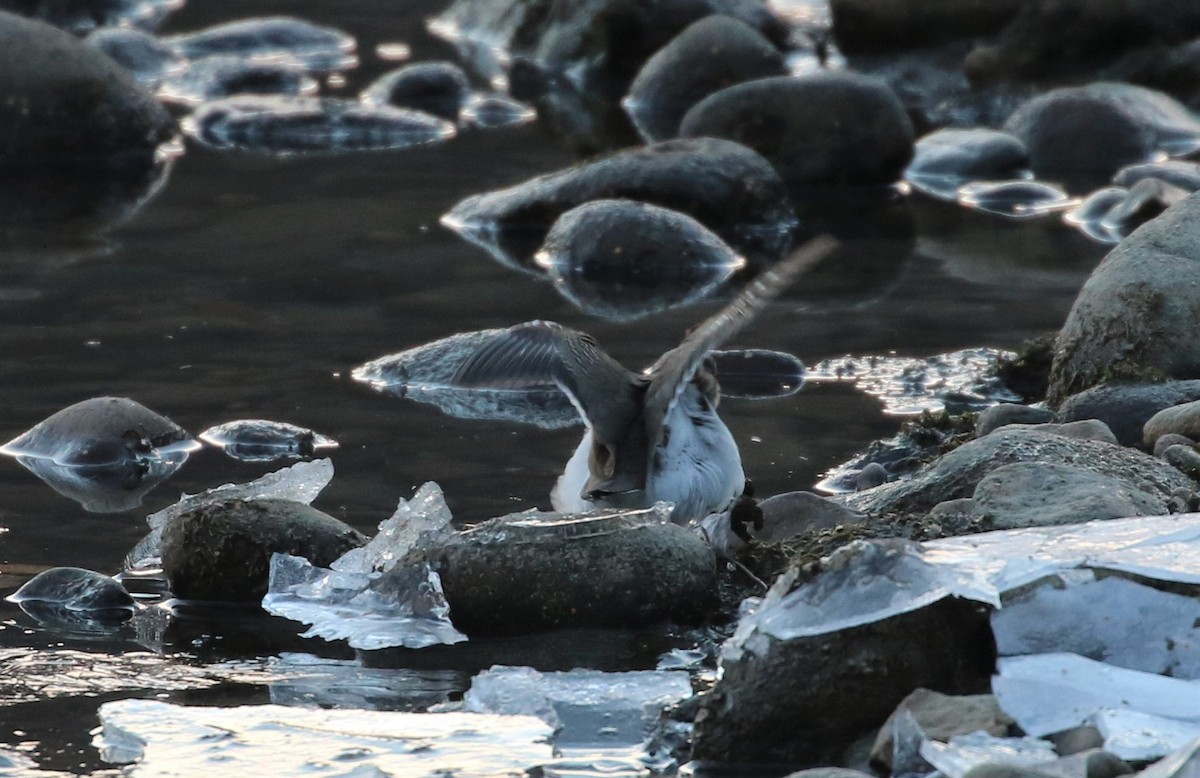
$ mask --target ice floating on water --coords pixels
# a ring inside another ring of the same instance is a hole
[[[118,581],[109,576],[77,567],[55,567],[39,573],[5,599],[15,603],[35,602],[59,605],[69,610],[82,611],[99,611],[117,609],[132,610],[134,606],[133,598]]]
[[[458,117],[460,124],[481,129],[494,129],[527,124],[537,119],[536,109],[500,94],[475,94],[470,97],[460,110]]]
[[[242,95],[204,104],[180,124],[184,132],[203,144],[220,149],[237,149],[283,155],[305,153],[392,150],[447,140],[455,135],[455,125],[424,113],[385,106],[370,106],[354,100],[305,96],[250,96]]]
[[[277,60],[260,61],[228,56],[215,56],[192,62],[178,72],[166,77],[157,90],[157,96],[164,101],[190,106],[226,98],[240,94],[271,95],[311,95],[316,93],[319,85],[312,77],[308,76],[302,63],[298,61]]]
[[[351,377],[379,391],[418,402],[434,405],[450,416],[471,419],[491,419],[523,422],[547,429],[558,429],[581,424],[579,414],[566,396],[554,385],[535,386],[521,389],[467,389],[453,385],[452,378],[463,361],[502,330],[491,329],[458,334],[371,361],[354,369]]]
[[[996,764],[1020,766],[1032,766],[1056,760],[1058,756],[1050,742],[1036,738],[999,738],[981,731],[952,737],[948,744],[929,739],[920,745],[920,755],[943,775],[949,778],[961,778],[974,767],[985,764]]]
[[[846,357],[822,361],[808,369],[807,378],[811,382],[834,381],[852,382],[859,389],[881,400],[885,413],[899,415],[915,415],[925,411],[949,410],[953,412],[976,411],[1000,402],[1016,402],[1021,399],[1005,387],[993,374],[997,359],[1013,356],[1010,352],[981,348],[963,350],[925,358],[888,356]]]
[[[199,438],[204,442],[222,449],[232,458],[252,462],[313,456],[316,452],[336,448],[339,444],[333,439],[310,430],[288,423],[257,419],[248,419],[229,422],[211,427],[200,433]]]
[[[152,88],[168,76],[182,71],[187,65],[186,61],[170,47],[157,38],[141,30],[126,28],[100,28],[85,38],[85,43],[98,49],[131,72],[139,82]]]
[[[677,671],[633,671],[612,673],[578,669],[567,672],[542,673],[528,667],[494,666],[474,678],[463,700],[465,709],[481,713],[536,716],[557,729],[555,745],[594,743],[639,743],[664,708],[693,695],[688,673]]]
[[[90,512],[119,512],[135,508],[150,490],[174,474],[201,444],[168,419],[127,398],[100,397],[82,401],[57,412],[0,448],[0,454],[11,456],[61,494],[75,500]]]
[[[1011,181],[983,181],[967,184],[958,189],[958,202],[962,205],[993,214],[1014,218],[1031,218],[1065,210],[1075,206],[1079,201],[1058,187],[1037,181],[1015,180]]]
[[[188,772],[230,775],[384,775],[407,776],[465,775],[487,778],[516,775],[552,759],[548,725],[533,717],[451,713],[434,714],[345,710],[317,710],[269,705],[228,708],[179,706],[151,700],[121,700],[100,706],[101,730],[93,741],[105,761],[120,763],[138,762],[135,772],[148,774],[187,766]]]
[[[164,40],[184,57],[193,60],[222,55],[246,58],[299,60],[309,70],[327,72],[352,68],[357,65],[355,38],[341,31],[316,25],[297,18],[281,16],[246,19],[219,25],[196,32],[170,37]]]
[[[300,462],[243,484],[225,484],[195,495],[182,495],[178,502],[146,517],[152,531],[126,556],[125,569],[135,569],[159,562],[162,530],[169,520],[193,509],[219,501],[229,500],[284,499],[309,505],[331,481],[334,473],[331,459],[322,459],[308,462]]]
[[[452,517],[440,486],[434,482],[427,482],[419,488],[411,500],[400,499],[396,510],[391,517],[381,523],[375,536],[363,547],[352,549],[333,562],[332,567],[337,571],[355,573],[385,572],[392,569],[401,558],[415,547],[427,545],[450,534]]]

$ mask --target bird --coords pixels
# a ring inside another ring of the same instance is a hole
[[[598,509],[647,508],[662,500],[673,504],[671,522],[683,524],[732,509],[748,489],[739,450],[731,433],[716,411],[721,391],[708,359],[710,352],[739,331],[772,300],[801,275],[824,259],[838,244],[832,237],[824,236],[811,241],[789,257],[758,275],[724,308],[688,332],[680,343],[640,374],[629,370],[604,351],[593,336],[550,321],[536,320],[512,326],[487,339],[459,365],[450,382],[461,387],[516,388],[553,383],[567,396],[584,421],[586,431],[551,492],[551,502],[557,512],[580,513]]]

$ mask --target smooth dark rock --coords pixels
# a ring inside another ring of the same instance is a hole
[[[763,514],[763,530],[751,532],[758,541],[778,541],[785,540],[807,531],[819,529],[830,529],[838,526],[864,524],[868,517],[838,503],[808,491],[797,491],[772,496],[760,502],[759,506]]]
[[[855,53],[915,48],[958,39],[972,38],[997,32],[1014,17],[1022,5],[1021,0],[933,0],[918,3],[905,0],[833,0],[830,4],[833,20],[833,32],[839,47],[847,53]]]
[[[1077,440],[1040,430],[1035,426],[1010,425],[958,447],[923,468],[910,479],[890,483],[865,492],[841,495],[835,498],[853,508],[874,515],[898,512],[924,513],[942,501],[974,496],[977,485],[988,475],[1002,466],[1020,462],[1053,463],[1083,467],[1100,476],[1136,485],[1156,498],[1165,500],[1173,489],[1191,484],[1181,473],[1148,455],[1135,450],[1090,440]]]
[[[455,534],[447,542],[429,552],[431,566],[439,573],[455,626],[469,635],[507,635],[570,627],[635,627],[661,621],[694,622],[710,614],[716,598],[716,561],[712,549],[693,532],[674,524],[655,524],[576,534],[553,529],[523,533],[505,525],[503,517],[478,526],[472,532]]]
[[[361,99],[371,103],[419,110],[453,121],[457,120],[459,111],[471,93],[471,85],[465,72],[454,62],[428,61],[408,65],[382,75],[362,92]]]
[[[1116,778],[1120,776],[1132,774],[1134,770],[1127,762],[1112,752],[1103,750],[1100,745],[1057,760],[1054,765],[1058,770],[1059,775],[1083,774],[1087,778]]]
[[[1182,435],[1193,440],[1200,439],[1200,401],[1191,401],[1172,406],[1159,411],[1146,421],[1143,427],[1142,446],[1147,449],[1154,449],[1159,438],[1168,434]]]
[[[858,474],[855,481],[855,486],[856,490],[860,491],[881,485],[889,480],[889,475],[887,469],[880,462],[869,462]]]
[[[1040,424],[1052,421],[1054,417],[1054,412],[1048,409],[1010,403],[1003,403],[990,407],[981,412],[976,420],[975,431],[976,437],[983,437],[1000,427],[1012,424]]]
[[[139,454],[149,454],[152,449],[194,441],[187,432],[169,419],[126,397],[98,397],[81,401],[56,412],[3,446],[3,452],[10,455],[49,458],[62,465],[83,467],[105,465],[123,461]]]
[[[1194,446],[1196,441],[1185,436],[1171,433],[1167,433],[1159,437],[1154,443],[1153,454],[1155,457],[1162,458],[1166,449],[1175,445]]]
[[[1055,417],[1056,422],[1064,422],[1093,418],[1106,422],[1122,446],[1142,446],[1145,423],[1159,411],[1172,406],[1200,399],[1200,380],[1191,380],[1146,384],[1116,385],[1100,385],[1067,398],[1059,407]]]
[[[1044,738],[1051,742],[1060,756],[1065,757],[1090,750],[1102,747],[1104,742],[1104,737],[1095,726],[1088,725],[1082,725],[1048,735]]]
[[[476,195],[463,200],[442,218],[442,223],[483,246],[507,263],[527,268],[554,221],[568,210],[597,199],[631,199],[686,213],[709,229],[742,254],[760,261],[776,261],[787,248],[795,217],[782,181],[768,162],[752,150],[727,140],[703,138],[662,142],[642,148],[619,152],[580,166],[544,175],[508,188]]]
[[[1157,179],[1171,185],[1190,192],[1200,190],[1200,163],[1177,160],[1168,160],[1159,162],[1147,163],[1128,166],[1119,170],[1113,178],[1113,184],[1128,188],[1147,178]]]
[[[77,168],[83,166],[83,159],[130,157],[143,163],[152,158],[155,149],[175,134],[175,123],[161,105],[135,81],[130,73],[96,49],[47,24],[0,12],[0,90],[6,97],[0,104],[0,166],[67,164]]]
[[[633,82],[623,104],[641,135],[649,141],[665,140],[676,136],[683,117],[691,107],[708,95],[737,83],[786,74],[787,68],[782,55],[762,34],[744,22],[727,16],[709,16],[691,25],[651,57],[642,68]]]
[[[880,729],[871,751],[871,764],[885,773],[891,773],[894,742],[893,737],[893,721],[904,711],[911,713],[921,728],[930,739],[947,743],[953,736],[982,730],[995,737],[1006,737],[1016,723],[1000,707],[994,695],[988,694],[953,696],[920,687],[904,698]]]
[[[1200,479],[1200,453],[1192,445],[1170,445],[1163,451],[1162,459],[1166,462],[1194,480]]]
[[[722,659],[723,676],[703,699],[695,721],[693,758],[721,762],[781,763],[818,766],[832,764],[858,736],[878,726],[913,689],[923,687],[951,694],[973,694],[986,691],[996,655],[985,606],[965,600],[946,598],[925,607],[876,622],[828,634],[782,641],[764,633],[751,634],[738,651],[726,644]],[[835,574],[844,560],[831,557],[817,576]]]
[[[775,77],[738,84],[708,96],[688,111],[679,127],[681,137],[718,137],[734,140],[759,152],[775,166],[783,180],[792,188],[887,185],[897,181],[913,156],[913,128],[898,98],[884,82],[861,74],[828,71],[802,77]]]
[[[1055,406],[1069,396],[1100,383],[1170,378],[1185,379],[1200,377],[1200,342],[1191,332],[1200,315],[1200,204],[1200,194],[1193,194],[1141,228],[1111,251],[1085,282],[1057,338],[1048,401]]]
[[[364,545],[367,538],[346,524],[305,504],[279,499],[263,499],[254,501],[228,500],[207,504],[172,518],[164,527],[162,541],[163,568],[174,596],[181,599],[233,602],[257,602],[267,593],[270,559],[274,552],[304,557],[316,566],[327,567],[346,551]]]
[[[1028,153],[1021,140],[1009,134],[987,129],[941,129],[916,141],[914,157],[904,174],[905,178],[920,186],[925,182],[948,181],[952,189],[971,180],[1001,180],[1016,178],[1028,165]]]

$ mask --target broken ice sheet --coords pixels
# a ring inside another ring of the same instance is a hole
[[[229,456],[237,460],[253,462],[313,456],[316,452],[339,447],[336,440],[308,429],[287,423],[260,419],[246,419],[228,422],[208,428],[198,435],[204,442],[222,449]]]
[[[1200,722],[1175,719],[1129,710],[1101,709],[1088,720],[1100,733],[1104,740],[1104,748],[1128,761],[1144,761],[1161,757],[1185,746],[1200,736]]]
[[[920,747],[920,755],[947,778],[961,778],[974,767],[985,764],[997,764],[1019,766],[1030,766],[1055,760],[1058,756],[1050,742],[1036,738],[1001,738],[980,731],[952,737],[948,744],[932,740],[925,740]]]
[[[384,393],[438,407],[444,413],[457,418],[502,420],[528,423],[546,429],[559,429],[580,424],[579,415],[565,394],[552,384],[516,389],[468,389],[453,385],[452,378],[463,361],[502,330],[489,329],[457,334],[401,352],[379,358],[355,368],[351,377]]]
[[[268,592],[261,604],[267,612],[310,625],[303,637],[320,637],[326,640],[345,640],[354,648],[369,650],[398,646],[417,648],[465,641],[467,637],[454,628],[438,575],[425,564],[391,569],[385,573],[342,572],[315,567],[306,559],[277,553],[272,556]]]
[[[550,727],[531,716],[500,716],[453,712],[436,714],[350,710],[322,710],[269,705],[231,707],[186,707],[157,701],[132,699],[106,703],[100,707],[101,730],[93,741],[105,761],[124,763],[135,761],[137,774],[167,773],[185,764],[191,774],[236,775],[348,775],[391,775],[402,776],[467,775],[485,778],[515,775],[551,759]]]
[[[234,499],[248,500],[263,499],[285,499],[310,505],[332,479],[334,470],[330,459],[321,459],[307,462],[300,462],[265,475],[253,481],[241,484],[225,484],[195,495],[183,494],[178,502],[148,516],[146,520],[151,530],[125,558],[125,569],[132,570],[157,564],[160,553],[162,530],[169,520],[190,510],[219,501]]]
[[[525,714],[536,716],[557,729],[555,745],[640,743],[663,709],[691,696],[693,692],[688,673],[680,671],[646,671],[606,672],[578,669],[565,672],[541,672],[528,667],[494,666],[475,677],[463,700],[464,709],[480,713]]]
[[[377,533],[365,546],[349,550],[331,564],[335,571],[357,573],[385,572],[392,569],[400,558],[420,543],[427,543],[450,534],[452,517],[440,486],[434,482],[427,482],[421,486],[411,500],[400,499],[396,510],[390,518],[380,523]]]

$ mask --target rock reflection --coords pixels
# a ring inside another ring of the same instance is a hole
[[[957,190],[958,202],[962,205],[993,214],[1014,218],[1031,218],[1069,209],[1079,202],[1057,186],[1036,181],[1022,180],[1007,181],[980,181],[964,185]]]
[[[101,513],[121,512],[137,507],[148,492],[174,474],[200,444],[170,420],[127,398],[101,397],[83,401],[59,411],[0,448],[0,454],[11,456],[58,492],[80,503],[87,511]]]
[[[355,39],[342,31],[313,24],[298,18],[279,16],[247,19],[219,25],[202,30],[165,39],[168,44],[187,59],[196,60],[214,56],[225,55],[262,60],[281,58],[301,61],[306,69],[319,72],[330,72],[353,68],[358,64]]]
[[[722,398],[749,399],[753,400],[783,398],[799,392],[805,381],[805,367],[802,361],[788,353],[760,349],[713,351],[709,357],[713,372],[720,383]]]
[[[206,443],[222,449],[231,458],[248,462],[265,462],[288,458],[310,457],[321,451],[338,447],[338,442],[329,437],[292,424],[258,419],[248,419],[228,422],[208,428],[199,434],[199,438]]]
[[[265,61],[251,60],[229,56],[214,56],[190,63],[177,73],[170,75],[163,80],[157,92],[159,99],[188,106],[192,106],[241,94],[313,95],[318,91],[318,82],[308,75],[301,61],[286,59]]]

